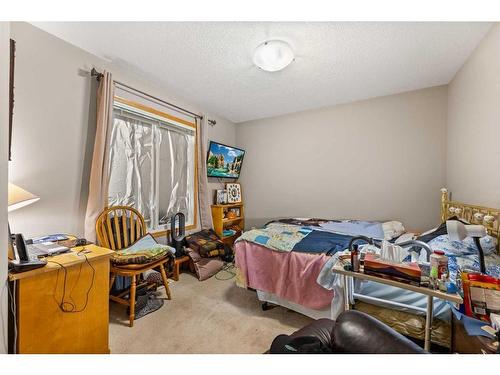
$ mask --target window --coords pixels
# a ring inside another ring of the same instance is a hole
[[[150,230],[163,230],[170,222],[170,218],[179,211],[186,215],[186,226],[193,229],[196,225],[197,207],[197,177],[196,158],[197,154],[196,135],[196,125],[134,102],[115,97],[113,119],[113,126],[110,138],[110,177],[108,201],[110,206],[123,205],[135,207],[142,213]]]

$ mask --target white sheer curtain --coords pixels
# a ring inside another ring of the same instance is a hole
[[[163,120],[134,110],[115,102],[114,121],[110,142],[110,178],[108,200],[110,206],[125,205],[134,207],[142,213],[150,230],[161,229],[167,224],[172,216],[178,212],[186,214],[186,225],[193,225],[195,221],[195,164],[195,143],[196,131],[192,128]]]

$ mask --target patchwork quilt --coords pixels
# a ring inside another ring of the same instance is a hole
[[[266,228],[251,230],[243,233],[237,240],[237,242],[242,241],[252,242],[280,252],[289,252],[293,250],[294,246],[311,233],[314,230],[298,226],[278,223],[269,223]]]

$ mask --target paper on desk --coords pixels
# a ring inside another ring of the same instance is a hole
[[[459,311],[451,304],[450,304],[452,312],[458,320],[462,321],[468,335],[471,336],[483,336],[489,338],[494,338],[496,337],[488,333],[481,328],[488,324],[483,321],[467,316],[463,314]]]

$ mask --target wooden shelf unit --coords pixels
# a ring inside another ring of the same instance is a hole
[[[233,203],[231,204],[220,204],[212,205],[211,208],[214,230],[221,239],[225,243],[232,246],[236,238],[241,234],[244,229],[244,203]],[[230,219],[225,217],[226,213],[232,208],[239,208],[240,212],[240,216]],[[236,234],[229,236],[223,236],[223,230],[229,227],[238,227]]]

